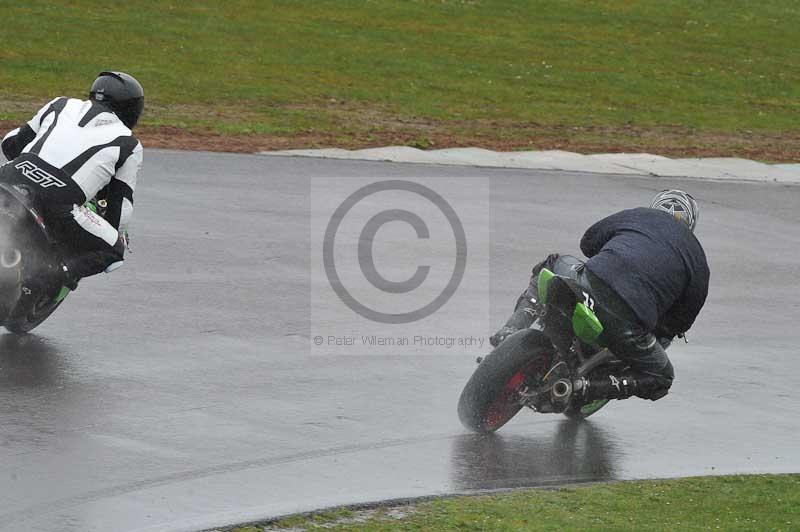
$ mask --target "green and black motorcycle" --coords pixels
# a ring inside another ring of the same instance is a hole
[[[556,275],[544,268],[537,279],[539,302],[544,312],[531,328],[520,330],[507,338],[487,356],[479,360],[479,365],[463,389],[458,406],[458,414],[463,425],[472,431],[484,433],[498,430],[524,407],[543,413],[561,413],[571,418],[582,419],[594,414],[608,403],[608,399],[589,401],[583,399],[586,379],[604,373],[611,374],[625,367],[600,341],[603,327],[594,311],[595,303],[594,296],[572,279]]]
[[[33,197],[34,192],[30,187],[0,183],[0,324],[13,333],[24,334],[35,328],[51,315],[62,303],[70,291],[67,287],[47,285],[23,280],[35,279],[43,270],[58,268],[60,263],[52,256],[54,241],[43,218],[34,206]]]

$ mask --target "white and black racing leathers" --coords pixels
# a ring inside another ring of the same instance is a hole
[[[8,133],[2,141],[2,151],[10,162],[0,169],[0,182],[24,185],[33,190],[37,205],[50,228],[61,245],[62,260],[76,279],[116,268],[122,264],[125,248],[124,233],[133,213],[133,195],[143,155],[142,144],[111,110],[100,102],[59,97],[49,102],[26,124]],[[84,206],[86,201],[94,198],[107,201],[107,209],[103,218]]]

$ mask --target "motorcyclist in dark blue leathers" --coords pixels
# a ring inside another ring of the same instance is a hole
[[[592,225],[584,234],[579,247],[588,259],[584,262],[570,256],[551,255],[534,267],[529,286],[519,299],[512,317],[490,340],[495,347],[514,331],[531,326],[541,314],[537,284],[538,274],[544,268],[574,279],[591,291],[603,309],[604,338],[611,351],[630,366],[620,375],[601,375],[587,381],[584,393],[587,400],[638,397],[656,400],[667,394],[674,378],[674,371],[665,349],[676,335],[683,335],[692,326],[706,299],[710,274],[704,250],[694,234],[699,212],[697,202],[688,194],[679,190],[667,190],[656,195],[649,208],[634,208],[613,214]]]

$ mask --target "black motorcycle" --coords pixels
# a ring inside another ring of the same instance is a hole
[[[0,183],[0,324],[13,333],[24,334],[35,328],[51,315],[63,302],[70,290],[66,287],[43,281],[59,277],[48,274],[62,266],[54,253],[55,243],[42,217],[34,206],[32,190],[25,185],[13,185]]]
[[[594,312],[595,302],[594,296],[572,279],[556,275],[544,268],[538,278],[539,301],[543,309],[542,317],[530,328],[521,330],[508,337],[486,357],[478,361],[479,365],[464,388],[458,404],[458,414],[463,425],[470,430],[483,433],[497,431],[524,407],[543,413],[561,413],[572,419],[583,419],[595,413],[608,403],[608,399],[589,401],[583,398],[588,378],[602,374],[614,374],[625,366],[600,342],[603,327]]]

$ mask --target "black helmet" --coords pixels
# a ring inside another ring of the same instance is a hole
[[[675,190],[665,190],[656,195],[651,202],[651,208],[663,210],[674,216],[676,219],[681,220],[687,224],[693,232],[696,226],[699,215],[699,208],[697,203],[691,195],[681,190],[673,189]]]
[[[92,85],[90,91],[90,99],[102,102],[108,105],[112,110],[128,128],[133,129],[137,124],[144,107],[144,93],[141,84],[132,76],[123,72],[104,71],[100,73]]]

